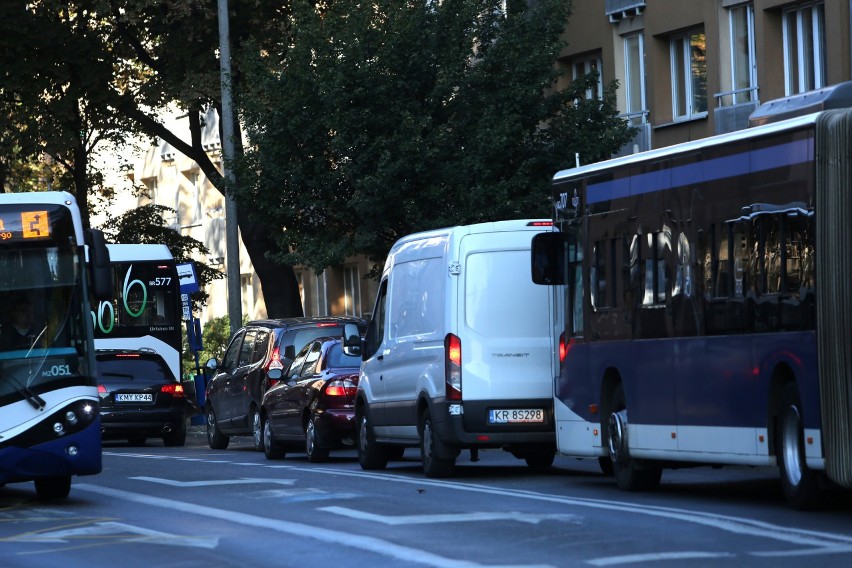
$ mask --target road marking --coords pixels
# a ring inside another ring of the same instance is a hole
[[[86,526],[39,532],[30,532],[3,539],[6,542],[21,542],[66,544],[72,542],[79,544],[81,540],[90,540],[107,538],[110,544],[118,542],[140,542],[155,544],[212,549],[218,547],[219,537],[209,537],[183,536],[148,529],[114,521],[98,522]]]
[[[587,563],[596,566],[612,566],[616,565],[653,562],[667,560],[688,560],[699,559],[724,558],[733,557],[733,554],[725,553],[699,552],[686,551],[682,552],[667,552],[618,556],[603,558],[587,561]]]
[[[222,485],[270,484],[287,485],[292,485],[297,481],[292,479],[254,478],[250,478],[223,480],[222,479],[202,481],[182,481],[160,478],[141,476],[133,477],[129,479],[144,481],[177,487],[204,487]]]
[[[319,510],[356,519],[380,523],[393,526],[404,525],[429,524],[460,522],[473,522],[509,520],[531,524],[537,524],[545,520],[556,520],[568,522],[577,522],[579,518],[575,515],[565,514],[557,514],[539,515],[516,512],[481,512],[453,514],[409,515],[390,516],[373,514],[338,506],[322,507]]]
[[[664,518],[706,526],[741,536],[761,538],[786,544],[813,547],[809,549],[795,550],[791,553],[799,556],[828,554],[837,552],[844,553],[852,546],[852,537],[836,533],[786,527],[749,518],[720,515],[699,511],[668,507],[648,506],[626,502],[565,496],[477,484],[415,477],[405,477],[400,474],[381,473],[317,467],[269,465],[270,468],[284,468],[312,474],[326,474],[341,477],[358,477],[423,487],[431,487],[494,495],[504,499],[509,497],[555,503],[571,506],[594,508]],[[774,549],[770,551],[753,551],[747,553],[754,556],[772,556],[780,552]],[[138,457],[145,458],[150,456],[121,453],[115,453],[121,457]]]
[[[74,487],[75,491],[88,491],[104,496],[199,516],[218,519],[247,526],[257,527],[337,545],[342,545],[410,563],[445,568],[481,568],[485,566],[474,562],[445,557],[423,550],[400,545],[382,539],[333,530],[322,527],[261,517],[233,511],[138,494],[95,485],[87,483],[75,483]],[[532,564],[524,568],[535,568]]]

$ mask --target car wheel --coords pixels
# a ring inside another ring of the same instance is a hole
[[[177,447],[185,445],[187,431],[185,421],[176,429],[163,435],[163,442],[165,447]]]
[[[317,416],[312,416],[309,420],[306,426],[305,438],[306,448],[306,453],[308,461],[315,463],[323,462],[327,460],[329,456],[329,449],[321,446],[317,429]]]
[[[252,407],[250,414],[252,421],[252,430],[253,446],[256,451],[262,451],[264,447],[263,440],[263,428],[261,420],[261,414],[259,409]]]
[[[613,474],[620,489],[631,491],[642,491],[652,489],[659,485],[662,473],[661,468],[638,463],[629,453],[628,434],[628,416],[623,385],[619,383],[613,395],[610,414],[608,422],[608,449],[613,468]]]
[[[421,455],[423,471],[426,476],[432,478],[438,478],[451,476],[454,472],[455,468],[455,458],[443,458],[436,455],[439,442],[432,423],[430,411],[426,409],[421,421]]]
[[[790,505],[799,510],[809,510],[821,508],[824,504],[826,495],[819,485],[819,474],[806,466],[805,455],[803,425],[800,399],[795,383],[786,384],[782,392],[782,410],[779,435],[775,437],[778,441],[777,452],[782,489],[785,498]]]
[[[210,406],[207,411],[206,429],[207,433],[208,443],[211,449],[226,449],[229,444],[230,436],[224,435],[218,427],[215,414],[213,409]]]
[[[71,480],[71,476],[59,476],[57,477],[36,478],[34,482],[38,500],[54,500],[66,498],[70,494]]]
[[[272,432],[270,422],[268,417],[262,417],[263,441],[263,450],[266,458],[270,460],[281,459],[285,458],[285,452],[276,441]]]
[[[372,427],[368,417],[368,410],[364,408],[358,419],[358,457],[360,465],[365,470],[378,470],[385,469],[387,465],[388,459],[385,449],[376,442]]]

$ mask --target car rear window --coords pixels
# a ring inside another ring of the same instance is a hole
[[[173,382],[170,372],[163,363],[150,359],[102,359],[98,361],[97,368],[99,383],[114,387],[133,386],[137,387],[146,385],[165,384]]]
[[[308,343],[312,340],[317,338],[329,336],[331,337],[342,336],[342,326],[325,326],[323,327],[305,328],[292,331],[287,334],[292,340],[296,352],[298,352]],[[287,336],[282,343],[286,346]]]
[[[354,367],[360,367],[361,360],[361,356],[350,356],[345,354],[340,344],[336,344],[329,348],[328,355],[328,367],[331,368]]]

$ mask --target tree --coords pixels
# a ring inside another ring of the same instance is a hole
[[[135,130],[160,139],[196,162],[211,183],[224,194],[231,191],[202,143],[202,116],[209,106],[220,108],[217,13],[215,0],[45,0],[30,2],[10,0],[0,3],[0,57],[4,72],[0,77],[0,93],[14,102],[25,117],[38,117],[44,127],[34,134],[53,158],[63,163],[74,180],[78,201],[86,214],[93,181],[88,165],[88,157],[101,137],[118,133],[116,142]],[[237,202],[242,238],[261,283],[270,316],[302,315],[298,286],[291,266],[282,265],[265,254],[276,227],[273,221],[249,220],[245,212],[255,204]],[[282,3],[269,0],[231,0],[231,24],[235,71],[232,81],[238,93],[241,80],[239,61],[243,43],[262,48],[266,37],[279,37],[286,31],[287,21]],[[189,142],[164,126],[158,115],[171,103],[186,111],[190,130]],[[242,147],[241,140],[235,140],[238,150]]]
[[[249,77],[242,100],[251,145],[240,164],[240,200],[264,204],[262,215],[276,217],[285,229],[276,233],[274,257],[285,263],[305,264],[319,271],[353,253],[365,253],[379,265],[394,241],[411,232],[444,226],[519,217],[550,216],[550,179],[557,170],[572,165],[577,151],[587,163],[607,157],[630,139],[633,131],[617,115],[614,82],[606,88],[603,100],[585,100],[584,94],[596,77],[575,81],[569,90],[554,89],[559,72],[554,66],[563,43],[560,37],[570,14],[570,1],[510,2],[509,14],[502,13],[500,0],[453,0],[407,3],[378,0],[367,9],[358,1],[344,0],[323,5],[322,11],[307,3],[295,4],[290,36],[242,69]]]

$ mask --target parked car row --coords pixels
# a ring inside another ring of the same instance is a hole
[[[550,467],[556,454],[553,408],[553,382],[559,363],[551,344],[557,325],[550,316],[551,301],[546,288],[534,285],[529,276],[531,237],[552,227],[549,220],[516,220],[455,227],[406,236],[393,246],[387,258],[370,322],[353,318],[307,318],[253,322],[236,332],[221,363],[212,359],[207,367],[215,373],[207,388],[206,407],[208,443],[212,449],[225,449],[231,435],[252,435],[255,448],[264,451],[268,459],[282,458],[288,451],[303,451],[310,461],[323,461],[334,448],[356,446],[362,469],[382,469],[411,446],[420,448],[424,473],[431,478],[452,475],[459,452],[468,448],[474,458],[480,448],[502,448],[533,467]]]

